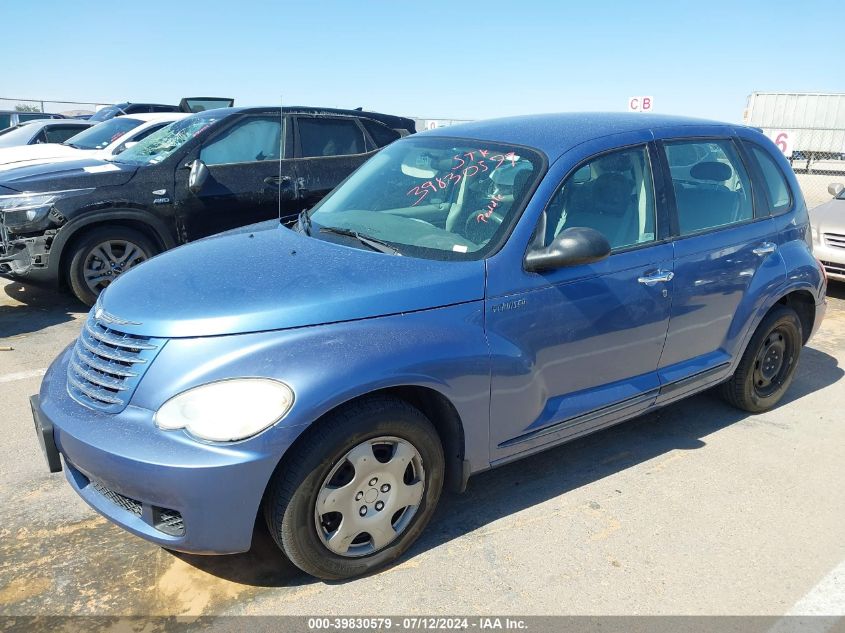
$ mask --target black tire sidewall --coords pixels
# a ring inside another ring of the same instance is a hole
[[[802,346],[802,329],[800,320],[797,315],[792,309],[783,307],[769,314],[755,333],[746,352],[747,358],[744,359],[743,386],[744,395],[755,410],[760,412],[768,410],[776,405],[790,386],[796,372]],[[763,397],[758,394],[754,382],[754,362],[766,338],[777,328],[784,328],[789,331],[788,354],[791,365],[782,383],[771,395]]]
[[[96,302],[97,296],[89,289],[84,277],[84,263],[92,248],[101,243],[110,240],[125,240],[133,243],[143,250],[149,259],[157,254],[157,250],[151,240],[141,232],[127,227],[117,226],[102,226],[87,231],[79,238],[74,241],[70,255],[70,262],[68,268],[68,283],[74,295],[81,301],[90,307]]]
[[[410,406],[397,406],[368,411],[363,415],[353,416],[336,425],[341,432],[332,435],[338,439],[325,446],[318,444],[305,456],[299,467],[300,482],[289,499],[267,498],[266,503],[283,509],[280,530],[274,530],[272,521],[268,521],[271,533],[291,561],[306,572],[323,579],[335,580],[366,574],[382,567],[397,559],[418,537],[426,526],[436,506],[442,489],[445,469],[443,450],[435,429],[423,414]],[[410,442],[420,453],[425,473],[425,495],[410,524],[394,542],[378,552],[358,558],[340,556],[330,551],[322,542],[316,532],[314,509],[321,485],[339,459],[358,444],[380,436],[393,436]]]

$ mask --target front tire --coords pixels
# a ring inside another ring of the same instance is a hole
[[[385,566],[402,555],[419,536],[431,518],[442,490],[445,468],[443,449],[437,431],[424,414],[404,401],[387,397],[375,397],[356,402],[332,414],[311,430],[280,465],[271,482],[264,500],[264,516],[270,532],[277,544],[298,568],[321,579],[338,580],[369,573]]]
[[[780,400],[789,387],[794,377],[803,343],[802,324],[796,312],[790,307],[778,305],[767,314],[759,325],[747,347],[733,376],[721,386],[722,397],[736,407],[754,414],[771,410]]]
[[[157,253],[155,245],[143,234],[131,228],[120,226],[101,226],[85,233],[79,240],[74,243],[68,270],[68,281],[74,295],[89,307],[94,305],[100,292],[122,273],[148,259]]]

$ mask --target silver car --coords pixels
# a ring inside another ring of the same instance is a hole
[[[822,263],[830,279],[845,281],[845,185],[838,183],[829,185],[828,190],[833,196],[832,200],[813,209],[809,212],[811,221],[814,253]]]

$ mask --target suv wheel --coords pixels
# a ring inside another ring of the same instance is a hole
[[[777,404],[792,382],[798,362],[803,342],[802,326],[799,318],[793,309],[786,306],[776,306],[764,318],[758,327],[742,357],[735,373],[728,381],[721,386],[723,396],[728,402],[741,409],[754,413],[764,412],[772,408]]]
[[[100,292],[122,273],[155,255],[157,250],[152,242],[143,234],[133,229],[119,226],[105,226],[87,232],[74,246],[71,256],[69,271],[69,284],[75,296],[90,307],[94,304]]]
[[[441,493],[444,474],[444,454],[438,435],[430,421],[418,410],[403,401],[391,398],[372,398],[351,405],[337,412],[317,425],[276,472],[266,494],[264,504],[265,519],[275,541],[294,564],[305,572],[322,579],[337,580],[369,573],[397,559],[418,537],[430,519]]]

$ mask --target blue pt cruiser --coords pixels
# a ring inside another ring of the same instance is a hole
[[[125,274],[107,289],[88,317],[79,339],[55,360],[32,403],[38,433],[52,470],[65,470],[70,486],[100,513],[133,533],[173,550],[229,554],[249,549],[257,516],[263,517],[280,548],[301,570],[329,580],[367,573],[398,558],[424,530],[444,486],[461,490],[471,475],[614,424],[719,384],[727,400],[752,414],[776,406],[794,376],[802,347],[818,326],[825,310],[825,275],[813,255],[806,206],[790,166],[769,140],[752,128],[674,117],[604,114],[566,114],[484,121],[417,134],[392,143],[289,228],[273,223],[240,229],[170,251]]]

